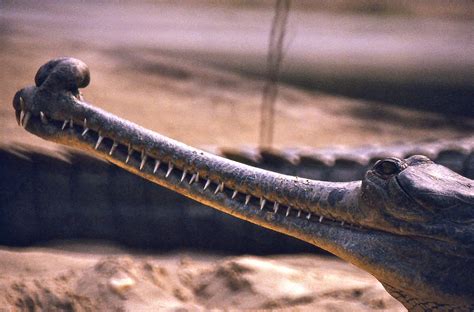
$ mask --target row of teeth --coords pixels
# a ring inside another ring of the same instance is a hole
[[[327,221],[333,223],[337,222],[342,226],[346,225],[352,227],[352,225],[343,221],[339,222],[327,217],[315,215],[309,212],[306,212],[290,206],[286,206],[286,210],[280,209],[283,205],[275,201],[272,206],[270,201],[262,197],[256,197],[250,194],[242,193],[244,206],[248,206],[250,202],[256,200],[260,210],[266,209],[270,208],[270,212],[274,213],[283,212],[285,217],[288,217],[292,211],[296,211],[295,216],[299,218],[303,217],[309,220],[314,219],[320,222]],[[168,178],[174,171],[183,171],[179,179],[179,183],[187,182],[190,185],[199,182],[201,179],[198,172],[193,173],[185,169],[183,170],[175,167],[173,163],[168,162],[164,178]],[[148,155],[143,149],[140,153],[140,161],[139,170],[143,171],[148,160],[152,160],[154,165],[152,170],[153,174],[157,173],[163,162]],[[226,189],[224,182],[216,182],[209,179],[203,179],[203,190],[210,190],[211,183],[217,185],[212,193],[215,195],[222,192]],[[97,132],[87,127],[87,119],[84,119],[81,136],[85,137],[90,132],[96,133]],[[71,119],[66,119],[60,128],[65,131],[66,127],[73,128],[75,122]],[[128,145],[128,153],[124,162],[128,164],[132,156],[135,151],[131,145]],[[120,144],[114,140],[107,154],[112,156]],[[104,139],[99,131],[97,140],[94,148],[97,150],[101,145]],[[21,125],[25,127],[31,115],[28,111],[21,120]],[[232,192],[231,196],[229,192],[230,199],[235,199],[239,194],[239,192],[230,188],[226,188]],[[47,124],[49,121],[44,113],[40,111],[40,116],[42,123]],[[186,180],[187,175],[191,175],[190,179]]]

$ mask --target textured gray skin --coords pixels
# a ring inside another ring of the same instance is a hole
[[[36,87],[28,87],[16,93],[13,103],[18,121],[30,132],[49,140],[83,149],[149,180],[234,216],[301,239],[324,249],[360,267],[375,276],[392,295],[413,311],[454,309],[468,311],[474,308],[474,284],[471,279],[474,274],[474,182],[434,163],[424,156],[414,156],[407,159],[390,158],[379,162],[367,172],[362,181],[332,183],[287,176],[243,165],[206,153],[159,135],[92,106],[82,101],[78,88],[86,86],[89,80],[87,66],[79,60],[63,58],[54,60],[41,67],[36,77]],[[73,120],[73,126],[60,130],[64,120]],[[163,165],[154,173],[154,160],[160,160]],[[199,182],[186,180],[198,173],[200,177]],[[83,136],[85,118],[89,131]],[[47,121],[41,122],[40,113],[47,115]],[[112,142],[118,143],[117,149],[111,150]],[[325,222],[318,222],[320,216],[324,216]],[[27,112],[23,118],[20,111]],[[238,195],[232,199],[234,190]]]

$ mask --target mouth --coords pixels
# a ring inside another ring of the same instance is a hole
[[[301,222],[354,230],[366,230],[362,226],[352,224],[346,221],[337,219],[329,213],[319,214],[304,208],[291,205],[284,201],[279,201],[272,198],[267,198],[251,190],[240,187],[234,183],[217,179],[201,170],[197,166],[174,159],[167,154],[149,150],[140,144],[136,145],[120,136],[116,137],[109,135],[110,131],[101,131],[100,128],[105,128],[89,122],[87,118],[80,120],[72,118],[61,120],[56,119],[42,111],[37,114],[26,109],[24,99],[19,97],[19,108],[15,112],[18,124],[28,131],[46,139],[65,144],[79,147],[87,150],[119,166],[143,176],[155,180],[159,180],[158,184],[174,189],[179,188],[185,188],[188,192],[197,193],[216,200],[224,201],[226,205],[242,208],[250,214],[259,216],[267,220]]]

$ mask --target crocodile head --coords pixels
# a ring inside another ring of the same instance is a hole
[[[379,161],[367,172],[363,181],[336,183],[304,179],[283,175],[244,165],[195,149],[124,120],[85,102],[79,90],[90,82],[88,67],[78,59],[62,58],[50,61],[39,69],[35,79],[36,85],[22,89],[16,93],[13,103],[18,123],[31,133],[51,141],[77,147],[113,163],[144,178],[234,216],[301,239],[324,249],[354,264],[375,276],[389,292],[409,309],[418,310],[458,308],[467,310],[474,307],[474,205],[474,182],[432,162],[424,156],[414,156],[407,159],[390,158]]]

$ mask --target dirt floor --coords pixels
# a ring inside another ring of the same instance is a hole
[[[218,255],[181,252],[169,254],[142,254],[106,244],[91,245],[75,242],[65,242],[51,246],[22,249],[0,248],[0,311],[35,310],[65,310],[86,311],[109,310],[126,311],[187,310],[266,309],[290,311],[404,311],[403,307],[386,293],[380,283],[366,273],[337,259],[311,255],[268,256],[264,257],[246,256],[223,257]],[[162,134],[198,147],[255,145],[257,141],[262,84],[260,80],[162,54],[148,48],[94,43],[87,38],[59,36],[68,20],[56,20],[55,31],[44,29],[40,19],[33,19],[26,25],[20,19],[3,16],[0,24],[0,143],[12,144],[20,142],[55,150],[61,148],[33,136],[16,125],[11,100],[16,90],[32,83],[37,69],[46,61],[57,56],[73,56],[86,62],[90,66],[92,77],[91,85],[82,92],[87,100],[103,108]],[[433,113],[413,111],[375,103],[330,95],[281,85],[276,109],[275,146],[299,146],[358,145],[370,143],[388,143],[396,141],[459,137],[473,134],[473,120],[455,121]]]
[[[382,286],[372,277],[360,270],[337,259],[304,255],[274,256],[270,257],[242,256],[227,257],[183,252],[157,255],[130,252],[107,244],[86,245],[69,243],[46,247],[23,249],[0,249],[0,311],[14,311],[18,310],[33,311],[43,310],[90,311],[159,311],[248,310],[312,311],[404,311],[400,304],[386,293]]]

